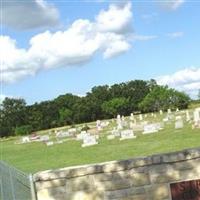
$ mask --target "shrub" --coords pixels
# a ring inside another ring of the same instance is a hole
[[[27,135],[31,134],[32,130],[32,126],[30,125],[23,125],[25,126],[16,127],[15,131],[15,135]]]
[[[80,130],[82,131],[86,131],[90,129],[90,128],[87,124]]]

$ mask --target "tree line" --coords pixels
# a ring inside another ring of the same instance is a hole
[[[137,80],[131,81],[110,86],[106,85],[93,87],[90,92],[87,93],[86,96],[82,97],[69,93],[59,96],[53,100],[45,101],[31,105],[27,105],[24,99],[5,98],[0,107],[0,135],[1,137],[19,134],[25,134],[43,129],[47,129],[67,125],[73,125],[79,123],[85,123],[99,119],[106,119],[115,117],[119,114],[126,116],[133,112],[156,112],[160,110],[166,111],[170,107],[173,111],[177,108],[184,109],[188,107],[191,98],[186,94],[164,86],[157,85],[156,81],[152,79],[151,81]]]

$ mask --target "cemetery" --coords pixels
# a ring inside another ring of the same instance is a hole
[[[50,169],[55,169],[63,167],[94,163],[131,158],[139,156],[144,156],[151,155],[156,153],[171,152],[186,148],[199,147],[200,134],[199,108],[189,110],[175,111],[168,110],[167,112],[159,111],[159,113],[133,114],[132,112],[129,116],[117,115],[115,119],[101,120],[85,124],[78,124],[72,128],[69,126],[46,130],[42,130],[28,136],[24,136],[12,137],[8,140],[1,139],[2,151],[2,156],[5,161],[24,171],[35,173],[35,172]],[[90,128],[87,130],[83,130],[86,125]],[[14,155],[9,152],[15,151]],[[54,162],[55,158],[57,162]]]

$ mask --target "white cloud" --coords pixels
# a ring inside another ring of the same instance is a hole
[[[153,40],[151,39],[155,39],[159,36],[153,35],[135,35],[133,36],[134,40],[144,41]]]
[[[129,2],[125,4],[111,4],[108,11],[101,11],[99,15],[96,18],[97,23],[97,27],[99,31],[110,32],[116,32],[118,33],[130,31],[131,26],[130,25],[131,20],[132,16],[131,7],[131,3]]]
[[[182,37],[184,34],[183,32],[174,32],[166,34],[167,36],[168,37],[173,39],[176,38]]]
[[[78,65],[84,64],[92,59],[96,52],[102,52],[104,58],[109,58],[120,54],[130,49],[131,45],[129,40],[130,32],[124,31],[122,30],[131,30],[131,25],[130,23],[132,18],[131,9],[131,5],[129,2],[120,6],[120,4],[116,5],[115,4],[111,5],[107,11],[101,11],[100,13],[93,22],[88,20],[81,19],[77,20],[66,30],[53,33],[48,31],[36,35],[30,39],[30,47],[27,49],[21,49],[17,47],[16,41],[7,36],[0,36],[0,50],[2,70],[2,80],[4,83],[13,82],[29,75],[33,75],[39,71],[44,69]],[[110,27],[112,21],[114,25]]]
[[[158,3],[160,4],[162,8],[169,10],[175,10],[179,8],[185,1],[186,0],[169,0],[165,1],[162,1]]]
[[[59,13],[57,9],[52,5],[48,3],[44,0],[27,0],[25,1],[3,1],[2,6],[2,21],[3,25],[9,26],[9,27],[21,30],[44,27],[49,27],[57,25],[59,22]]]
[[[157,78],[157,80],[158,84],[163,85],[167,85],[170,87],[175,88],[181,91],[184,91],[194,97],[196,94],[197,96],[198,91],[200,88],[200,68],[190,67],[191,68],[187,68],[174,73],[174,74],[162,76]]]

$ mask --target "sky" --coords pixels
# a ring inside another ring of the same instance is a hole
[[[189,94],[192,98],[196,98],[200,87],[200,62],[199,58],[200,46],[200,11],[200,2],[185,0],[163,1],[131,1],[125,0],[117,1],[95,0],[91,1],[83,0],[68,1],[64,0],[1,0],[1,29],[0,42],[1,88],[0,100],[6,97],[24,98],[28,104],[53,99],[62,94],[71,93],[82,96],[90,91],[92,87],[99,85],[108,85],[138,79],[147,80],[154,79],[161,85],[166,85]]]

